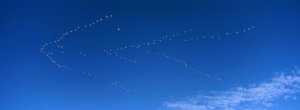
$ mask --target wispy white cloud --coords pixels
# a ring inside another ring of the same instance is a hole
[[[220,92],[211,93],[208,95],[198,95],[190,97],[185,100],[179,101],[167,101],[163,103],[165,109],[170,110],[258,110],[262,110],[270,108],[276,100],[290,98],[296,96],[296,94],[300,92],[300,69],[294,69],[289,72],[281,72],[274,76],[271,80],[258,83],[250,85],[246,87],[239,87]]]

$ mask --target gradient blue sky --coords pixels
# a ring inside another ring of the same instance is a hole
[[[0,7],[1,52],[0,87],[0,110],[155,110],[162,107],[164,102],[171,98],[180,99],[197,94],[212,91],[220,91],[268,80],[274,76],[274,72],[288,70],[294,66],[300,65],[300,30],[300,1],[296,0],[173,0],[151,0],[147,1],[133,0],[111,0],[107,1],[97,0],[74,0],[70,1],[62,0],[1,0]],[[237,36],[233,38],[226,38],[219,40],[204,40],[187,43],[180,42],[160,45],[154,48],[148,48],[126,51],[124,55],[135,58],[138,62],[134,63],[125,62],[103,53],[103,49],[110,49],[139,42],[159,38],[166,34],[179,32],[188,28],[192,28],[194,32],[203,34],[222,33],[240,30],[250,26],[255,26],[254,30]],[[66,54],[57,56],[58,60],[73,68],[70,72],[57,69],[39,50],[44,43],[57,39],[60,34],[77,26],[86,24],[96,19],[110,14],[114,15],[112,19],[87,30],[74,34],[72,38],[68,39],[63,44],[66,48]],[[218,81],[207,78],[189,71],[181,65],[157,56],[150,56],[143,53],[145,51],[158,51],[179,58],[187,62],[193,67],[203,72],[217,75],[224,80]],[[295,110],[300,107],[299,100],[282,100],[278,99],[271,110]],[[130,89],[129,93],[111,85],[112,81],[117,81],[123,86]],[[96,80],[80,73],[83,71],[89,71],[99,75]],[[79,52],[86,52],[87,57],[80,57]]]

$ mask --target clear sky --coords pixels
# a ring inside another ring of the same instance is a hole
[[[300,20],[300,0],[294,0],[151,0],[147,1],[137,0],[69,0],[0,0],[0,45],[1,51],[0,59],[1,63],[0,76],[0,110],[7,110],[199,110],[246,109],[297,110],[300,106],[299,100],[300,84],[300,70],[294,66],[300,66]]]

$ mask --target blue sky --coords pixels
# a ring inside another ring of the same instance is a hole
[[[299,92],[299,69],[294,67],[300,64],[299,40],[300,16],[300,2],[296,0],[228,0],[224,1],[210,0],[181,0],[155,0],[147,1],[131,0],[127,1],[115,0],[107,1],[97,0],[77,0],[69,1],[57,0],[45,1],[29,0],[25,1],[17,0],[1,0],[0,6],[1,54],[0,84],[2,88],[0,92],[0,110],[162,110],[204,110],[227,109],[252,109],[295,110],[300,107],[297,97]],[[221,99],[229,104],[218,104]],[[59,42],[53,43],[63,37]],[[233,98],[238,98],[244,100],[237,100]]]

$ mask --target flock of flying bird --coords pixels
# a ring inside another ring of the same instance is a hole
[[[61,54],[64,54],[63,48],[65,47],[62,45],[60,45],[61,42],[68,37],[69,37],[76,32],[81,31],[88,28],[92,27],[97,24],[102,23],[109,20],[114,16],[112,15],[107,15],[107,16],[97,19],[87,24],[80,26],[78,26],[74,28],[71,30],[65,32],[59,35],[59,36],[56,40],[47,42],[43,44],[41,48],[40,47],[40,52],[44,55],[49,59],[51,63],[57,66],[57,68],[64,70],[71,71],[71,69],[72,68],[68,67],[55,59],[54,56],[54,52],[46,49],[49,49],[49,46],[53,46],[58,49],[61,49]],[[115,81],[111,83],[111,85],[127,92],[130,92],[130,90],[120,85],[121,84],[117,81]],[[93,78],[97,78],[99,77],[98,74],[84,71],[80,72],[85,75],[89,76]],[[79,54],[84,57],[88,55],[84,52],[80,51]],[[121,28],[116,29],[119,31],[120,29]]]
[[[153,39],[148,41],[135,43],[135,44],[126,45],[118,48],[112,49],[106,49],[102,51],[108,55],[109,55],[128,62],[136,63],[138,61],[135,59],[126,57],[121,54],[125,52],[130,52],[129,49],[138,49],[150,47],[156,47],[162,44],[171,43],[175,41],[185,42],[189,42],[208,39],[219,39],[229,37],[233,35],[238,35],[252,30],[256,27],[252,26],[246,28],[239,31],[232,32],[228,32],[221,34],[214,34],[203,36],[205,35],[194,35],[191,37],[179,37],[185,35],[192,32],[192,29],[187,29],[181,32],[179,32],[172,34],[163,36],[157,39]],[[72,29],[61,34],[60,35],[56,40],[44,43],[40,49],[40,52],[44,55],[49,59],[51,63],[57,66],[57,68],[69,71],[73,70],[71,68],[58,61],[54,56],[54,52],[49,50],[49,46],[53,46],[58,49],[59,49],[60,53],[60,54],[64,54],[64,46],[60,44],[62,42],[76,32],[84,30],[94,26],[100,23],[111,20],[113,17],[113,15],[107,15],[107,16],[97,19],[87,24],[80,26],[78,26]],[[179,64],[185,68],[190,71],[204,76],[208,78],[212,78],[216,80],[221,80],[221,78],[204,73],[203,73],[196,69],[191,67],[188,63],[182,60],[175,57],[166,55],[162,53],[158,52],[157,52],[148,51],[144,53],[150,55],[155,55],[172,61],[178,64]],[[122,86],[118,81],[115,81],[110,84],[115,87],[127,92],[131,91],[127,88]],[[84,71],[80,72],[85,75],[87,75],[94,78],[98,78],[99,76],[97,74],[89,72]],[[87,56],[87,53],[80,51],[79,54],[84,57]],[[122,30],[119,28],[117,28],[117,32],[118,31]]]

